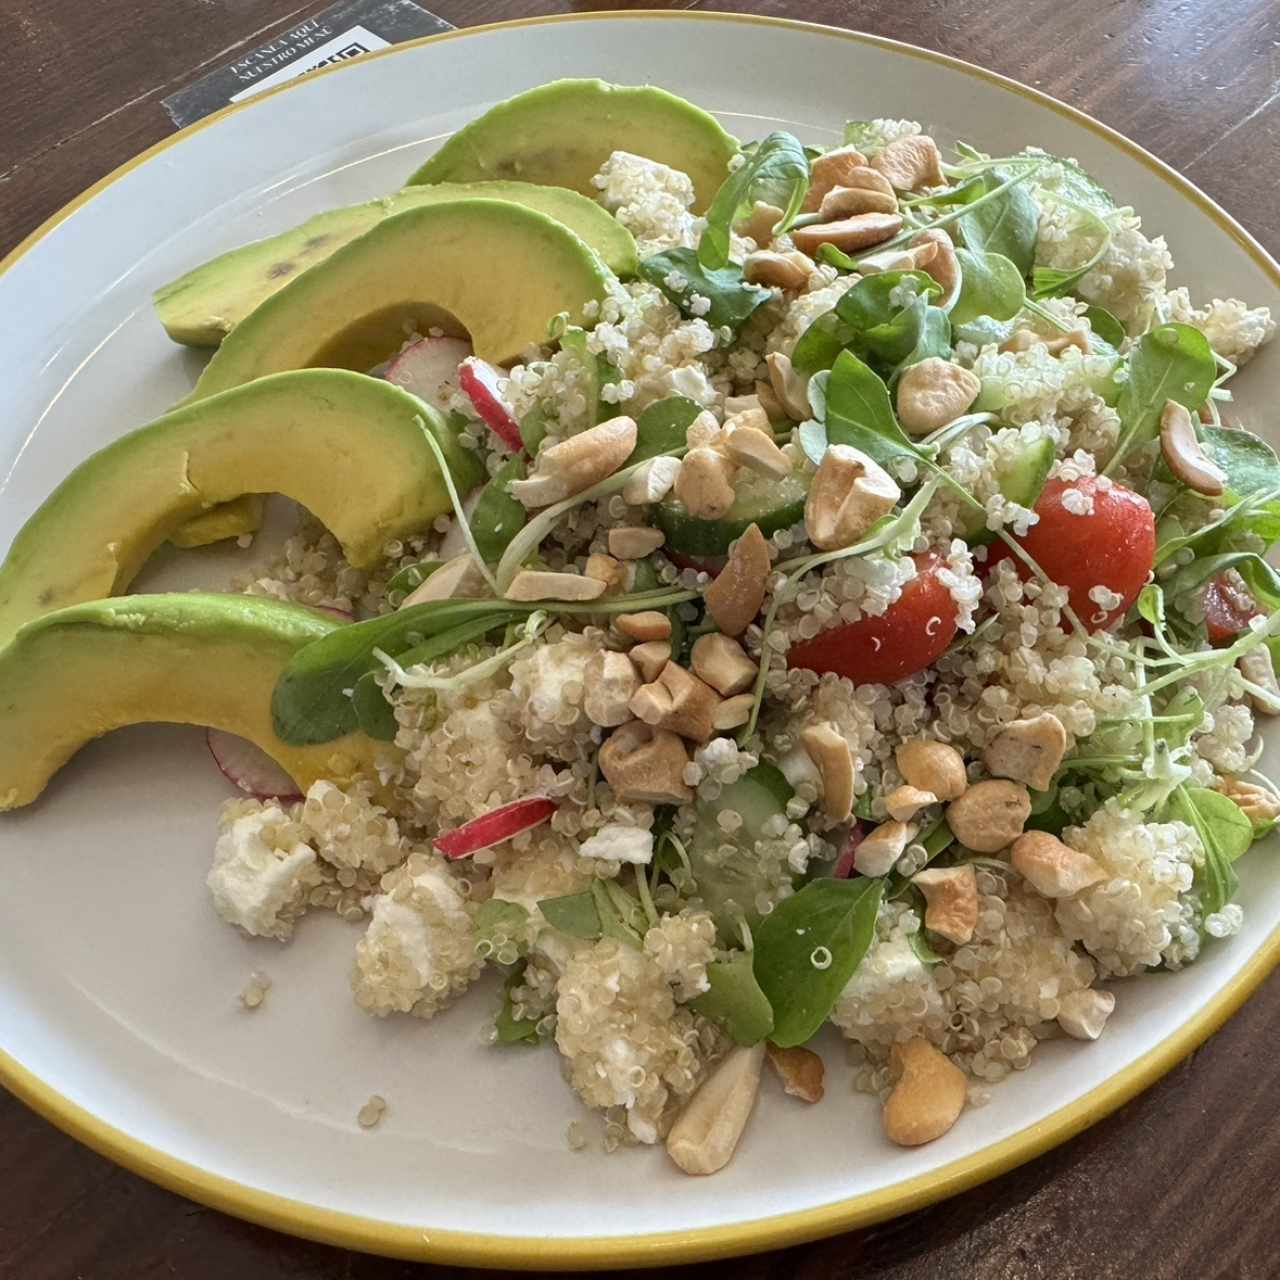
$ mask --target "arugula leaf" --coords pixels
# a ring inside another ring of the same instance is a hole
[[[1170,807],[1175,815],[1192,826],[1200,840],[1205,856],[1203,865],[1195,873],[1204,915],[1217,914],[1235,895],[1239,888],[1239,881],[1232,864],[1249,846],[1253,839],[1252,826],[1239,807],[1221,793],[1181,784],[1172,792]]]
[[[998,195],[961,212],[955,224],[963,239],[966,248],[986,254],[997,253],[1010,261],[1024,279],[1032,269],[1038,226],[1038,206],[1024,184],[1009,186]],[[984,175],[986,190],[983,195],[991,193],[1010,180],[1010,176],[994,168]]]
[[[492,898],[477,907],[474,919],[477,942],[487,942],[491,947],[501,941],[522,936],[529,919],[529,912],[520,904]]]
[[[883,466],[903,456],[918,460],[923,457],[921,451],[903,432],[896,419],[885,383],[873,370],[847,349],[837,359],[825,383],[826,404],[825,427],[829,443],[850,445],[864,451]]]
[[[501,1006],[495,1018],[495,1028],[498,1042],[502,1044],[535,1044],[539,1039],[536,1022],[525,1019],[516,1019],[513,1012],[512,991],[523,982],[523,970],[518,970],[509,976],[504,984]]]
[[[753,955],[755,976],[774,1013],[773,1042],[784,1048],[800,1044],[811,1038],[822,1025],[872,943],[884,886],[883,880],[858,876],[848,880],[816,879],[777,905],[757,928]]]
[[[542,442],[549,430],[548,413],[541,405],[535,405],[518,424],[520,436],[526,452],[531,457],[535,457]]]
[[[1026,303],[1026,290],[1023,278],[1016,265],[999,252],[981,253],[969,248],[958,248],[955,253],[962,269],[961,287],[958,298],[949,314],[952,324],[965,324],[985,316],[997,321],[1011,320],[1020,313]]]
[[[943,957],[936,952],[930,944],[922,927],[914,933],[908,935],[908,943],[915,957],[927,968],[942,962]]]
[[[830,443],[825,425],[819,421],[810,419],[798,425],[797,432],[798,442],[805,453],[816,466],[820,465]]]
[[[712,268],[701,262],[693,249],[675,248],[651,256],[638,264],[641,278],[656,286],[686,316],[695,317],[700,313],[693,310],[694,298],[704,298],[710,305],[701,315],[713,329],[725,326],[737,330],[755,310],[772,296],[770,289],[745,283],[740,267],[735,264]],[[672,280],[684,281],[677,289]]]
[[[907,353],[897,364],[891,373],[891,381],[895,381],[908,366],[932,357],[945,358],[951,354],[951,326],[947,313],[940,308],[927,305],[924,299],[920,297],[911,309],[919,321],[915,333],[915,342]]]
[[[646,407],[636,419],[637,444],[623,466],[629,466],[652,457],[669,453],[686,445],[686,430],[702,410],[702,406],[687,397],[674,395],[655,402]]]
[[[831,368],[839,354],[854,337],[854,330],[842,321],[834,309],[819,316],[809,325],[796,344],[791,355],[792,365],[796,371],[805,374],[812,374]]]
[[[357,680],[353,688],[351,701],[359,729],[373,739],[383,741],[394,741],[399,726],[394,714],[394,710],[383,689],[377,682],[373,672],[368,672]]]
[[[1091,305],[1086,308],[1085,315],[1089,321],[1093,334],[1113,348],[1118,349],[1126,339],[1126,330],[1119,320],[1108,310],[1100,306]]]
[[[1097,216],[1104,215],[1115,209],[1115,201],[1108,191],[1081,166],[1073,159],[1037,151],[1021,153],[1028,160],[1047,160],[1061,167],[1061,176],[1054,181],[1045,183],[1048,194],[1057,194],[1082,207],[1088,212]]]
[[[1248,430],[1203,426],[1199,430],[1199,435],[1211,457],[1226,473],[1228,490],[1240,497],[1246,497],[1280,488],[1280,461],[1271,446],[1258,436]]]
[[[713,961],[707,968],[709,989],[690,1002],[690,1007],[696,1012],[720,1024],[736,1045],[753,1045],[766,1038],[774,1028],[773,1011],[754,974],[752,954],[748,952],[734,952],[726,959]]]
[[[989,188],[983,175],[979,174],[969,178],[958,184],[926,196],[912,198],[909,203],[912,207],[923,206],[939,206],[971,203],[986,193]]]
[[[484,486],[470,519],[472,533],[482,557],[489,563],[497,562],[516,533],[527,522],[527,509],[509,492],[510,481],[525,479],[526,473],[526,462],[523,456],[515,455],[505,462]]]
[[[1216,363],[1208,342],[1200,331],[1182,323],[1168,323],[1151,330],[1140,339],[1129,358],[1127,380],[1123,385],[1117,406],[1121,424],[1117,446],[1103,473],[1110,474],[1129,452],[1153,439],[1158,434],[1160,417],[1168,400],[1174,400],[1194,412],[1206,399],[1216,376]]]
[[[589,889],[578,893],[540,900],[538,906],[548,923],[561,932],[573,937],[589,940],[599,939],[603,933],[601,919],[594,895]]]
[[[387,581],[386,593],[399,592],[407,595],[417,588],[434,572],[443,565],[444,561],[433,559],[429,559],[405,566],[399,570]]]
[[[808,191],[810,176],[809,160],[802,145],[789,133],[778,131],[768,135],[752,148],[741,165],[730,174],[718,191],[706,213],[706,224],[698,245],[697,259],[708,272],[723,268],[729,263],[731,232],[736,222],[747,215],[758,200],[782,209],[784,214],[774,230],[779,235],[791,227]]]

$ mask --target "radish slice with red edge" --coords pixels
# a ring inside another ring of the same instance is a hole
[[[449,860],[457,860],[489,848],[537,826],[549,819],[558,807],[557,802],[543,795],[521,799],[493,810],[435,838],[433,844],[436,850]]]
[[[517,422],[498,391],[498,382],[504,375],[497,367],[475,356],[469,356],[460,363],[457,370],[458,384],[471,401],[477,414],[504,444],[517,453],[523,451],[523,443]]]
[[[293,802],[303,798],[294,780],[269,756],[253,743],[226,731],[210,728],[206,735],[208,748],[220,772],[239,789],[261,800],[275,799]]]
[[[845,845],[838,857],[832,871],[832,877],[838,879],[848,878],[853,874],[855,854],[866,833],[860,821],[856,821],[853,825]]]
[[[458,366],[473,353],[471,345],[462,339],[446,337],[427,337],[412,343],[391,360],[384,375],[385,379],[416,396],[444,414],[448,412],[450,396],[458,389]]]

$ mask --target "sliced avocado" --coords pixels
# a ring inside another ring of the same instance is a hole
[[[300,606],[255,596],[176,593],[96,601],[50,613],[24,626],[0,652],[0,717],[6,728],[0,739],[0,812],[28,804],[37,798],[53,774],[86,742],[119,727],[142,722],[170,722],[213,726],[249,739],[270,755],[304,791],[317,778],[346,779],[358,774],[374,777],[374,742],[358,732],[319,746],[291,746],[276,737],[271,720],[271,692],[285,665],[300,648],[345,624]]]
[[[1000,492],[1007,499],[1027,508],[1034,508],[1056,457],[1054,442],[1047,438],[1041,438],[1022,447],[996,464],[996,478]],[[985,525],[984,519],[975,511],[965,508],[965,538],[972,545],[988,544],[995,536]]]
[[[153,296],[157,314],[172,341],[196,347],[215,347],[250,312],[301,273],[387,218],[411,208],[466,198],[500,199],[523,205],[556,219],[577,235],[620,277],[634,276],[637,268],[636,245],[630,233],[593,200],[564,188],[509,181],[496,181],[411,187],[384,198],[321,213],[293,229],[224,253],[157,290]]]
[[[229,502],[221,504],[187,521],[170,535],[169,540],[177,547],[185,549],[203,546],[254,532],[262,525],[265,497],[259,494],[246,494]]]
[[[712,116],[683,99],[653,86],[617,86],[598,79],[563,79],[523,92],[498,104],[453,135],[407,182],[411,185],[496,179],[517,179],[566,187],[593,197],[598,193],[591,180],[614,151],[624,151],[657,161],[688,174],[696,188],[695,211],[704,211],[725,179],[739,145]]]
[[[122,593],[153,550],[189,517],[248,491],[284,493],[303,504],[333,531],[353,565],[372,564],[388,540],[419,531],[451,506],[423,425],[427,423],[450,449],[456,449],[435,411],[399,388],[368,376],[337,370],[308,370],[274,375],[173,412],[117,440],[78,466],[21,529],[0,569],[0,638],[35,617],[71,604]]]
[[[274,372],[314,367],[370,369],[399,348],[408,332],[436,326],[467,333],[478,356],[499,364],[515,359],[526,347],[547,340],[549,324],[562,312],[579,323],[588,304],[604,299],[610,276],[598,257],[572,232],[543,214],[508,202],[474,199],[425,206],[392,216],[302,274],[261,305],[229,335],[205,369],[186,404]]]

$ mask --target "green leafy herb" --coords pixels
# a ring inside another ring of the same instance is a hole
[[[501,1007],[495,1018],[495,1029],[498,1042],[505,1045],[520,1044],[535,1044],[539,1038],[536,1021],[525,1019],[517,1019],[514,1015],[512,996],[513,991],[524,982],[523,970],[517,970],[508,977],[504,985]]]
[[[1249,497],[1280,488],[1280,460],[1270,445],[1253,433],[1245,430],[1203,426],[1198,432],[1212,459],[1226,472],[1228,490],[1237,497]]]
[[[1059,196],[1095,216],[1105,215],[1115,209],[1115,201],[1107,190],[1073,159],[1056,156],[1036,150],[1024,153],[1022,158],[1038,162],[1047,160],[1061,168],[1060,174],[1046,184],[1047,194]]]
[[[959,296],[950,313],[952,324],[967,324],[986,316],[997,321],[1011,320],[1022,310],[1026,300],[1026,290],[1022,275],[1012,261],[998,252],[981,253],[967,247],[956,250],[962,273]]]
[[[702,406],[687,397],[676,395],[655,402],[646,407],[636,419],[637,443],[625,465],[630,465],[658,455],[666,454],[685,446],[687,429],[702,410]]]
[[[1205,859],[1196,876],[1203,911],[1206,916],[1220,912],[1233,898],[1240,885],[1232,864],[1252,843],[1253,836],[1251,824],[1236,804],[1220,793],[1183,784],[1174,790],[1170,803],[1173,814],[1194,828],[1203,848]]]
[[[845,123],[843,131],[843,145],[854,147],[864,153],[877,151],[883,148],[883,137],[879,126],[874,121],[858,120],[850,120]]]
[[[967,249],[985,254],[999,254],[1011,262],[1022,277],[1026,277],[1032,269],[1038,226],[1038,206],[1024,184],[1012,184],[1015,180],[996,168],[983,174],[987,190],[960,213],[955,221]]]
[[[825,383],[826,408],[825,419],[826,434],[830,443],[851,445],[868,454],[884,466],[901,457],[921,458],[920,450],[903,432],[896,419],[885,382],[852,352],[844,351],[837,359]]]
[[[908,351],[896,364],[891,375],[891,381],[895,381],[907,367],[929,358],[944,358],[951,354],[951,326],[947,313],[940,308],[928,305],[924,297],[919,297],[908,310],[911,314],[915,340]]]
[[[511,540],[527,520],[527,510],[511,493],[509,488],[511,481],[524,479],[526,475],[526,462],[523,456],[515,455],[506,461],[484,486],[471,516],[471,527],[478,549],[486,562],[493,563],[498,561]]]
[[[1108,310],[1098,305],[1091,305],[1086,308],[1085,316],[1089,321],[1093,334],[1117,350],[1127,337],[1123,324]]]
[[[396,591],[406,596],[423,583],[434,571],[443,565],[443,560],[428,559],[406,566],[399,570],[388,580],[386,589],[388,594]]]
[[[775,1022],[771,1039],[783,1048],[805,1043],[821,1027],[871,944],[884,886],[882,880],[856,877],[846,880],[816,879],[776,906],[755,931],[754,971],[760,987],[773,1009]]]
[[[754,974],[752,952],[734,952],[726,959],[714,961],[707,968],[709,989],[691,1001],[691,1007],[698,1013],[720,1024],[735,1044],[752,1045],[766,1038],[774,1028],[774,1017],[772,1007],[760,987]]]
[[[522,939],[529,919],[529,912],[520,904],[492,898],[478,906],[473,919],[478,943],[485,942],[495,949],[509,939]]]
[[[599,939],[602,935],[602,923],[594,894],[588,890],[578,893],[540,900],[538,906],[548,923],[561,932],[571,936],[589,940]]]
[[[1117,446],[1103,473],[1110,474],[1131,451],[1155,438],[1165,404],[1171,399],[1194,411],[1203,403],[1213,385],[1216,374],[1216,365],[1212,351],[1204,335],[1198,330],[1182,323],[1167,323],[1152,330],[1140,339],[1129,359],[1127,380],[1122,389],[1117,407],[1121,424]]]
[[[536,456],[539,448],[549,429],[548,412],[540,405],[535,405],[518,424],[521,440],[528,455],[532,457]]]
[[[394,741],[398,727],[393,708],[382,687],[377,683],[374,672],[368,672],[357,680],[354,686],[351,699],[358,727],[364,733],[375,740]]]
[[[639,275],[658,288],[687,317],[703,317],[712,328],[728,327],[737,330],[755,310],[772,296],[768,289],[746,283],[740,268],[734,264],[710,268],[700,261],[696,252],[687,248],[675,248],[651,256],[639,264]],[[705,308],[697,299],[706,300]]]
[[[923,928],[908,935],[908,941],[913,953],[920,962],[928,968],[942,962],[943,957],[936,952],[930,944]]]
[[[706,213],[706,224],[698,246],[698,259],[705,268],[713,271],[728,265],[732,229],[739,219],[748,215],[756,202],[762,201],[783,210],[783,215],[774,231],[779,235],[791,227],[808,191],[810,176],[809,161],[803,146],[789,133],[779,131],[770,134],[756,144],[721,186]]]

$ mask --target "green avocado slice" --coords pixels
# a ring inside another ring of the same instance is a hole
[[[614,151],[624,151],[657,161],[688,174],[695,187],[695,211],[704,211],[725,179],[739,145],[711,115],[683,99],[653,86],[616,86],[597,79],[564,79],[523,92],[498,104],[455,134],[409,178],[407,185],[499,179],[520,179],[566,187],[592,197],[598,194],[591,180]]]
[[[544,214],[504,201],[471,199],[424,206],[391,216],[294,279],[239,323],[210,360],[186,404],[271,373],[316,366],[368,370],[399,349],[409,331],[438,326],[454,333],[465,330],[477,355],[497,365],[516,359],[527,347],[546,341],[552,319],[566,313],[570,323],[580,323],[589,304],[605,299],[610,275],[600,260],[574,233]]]
[[[573,190],[524,182],[493,181],[410,187],[386,197],[321,213],[289,231],[236,248],[199,266],[156,291],[153,299],[159,319],[173,342],[199,347],[217,347],[236,324],[298,275],[387,218],[415,207],[468,198],[501,199],[528,207],[557,220],[581,238],[619,278],[633,276],[637,268],[636,245],[630,233],[598,204]]]
[[[213,726],[252,740],[285,770],[304,792],[319,777],[345,780],[357,775],[374,778],[374,742],[358,732],[319,746],[290,746],[275,736],[270,711],[272,690],[287,662],[300,648],[345,624],[297,605],[260,597],[193,593],[124,597],[76,605],[41,617],[22,628],[0,652],[0,796],[0,812],[29,804],[38,797],[54,773],[86,742],[119,727],[148,721]]]
[[[21,529],[0,569],[0,639],[43,612],[124,592],[151,552],[189,517],[248,492],[280,492],[302,503],[334,533],[351,563],[360,566],[376,561],[387,541],[419,531],[451,505],[425,432],[429,426],[448,454],[460,450],[437,413],[415,397],[379,379],[345,371],[315,369],[274,375],[170,413],[114,442],[78,466]]]

